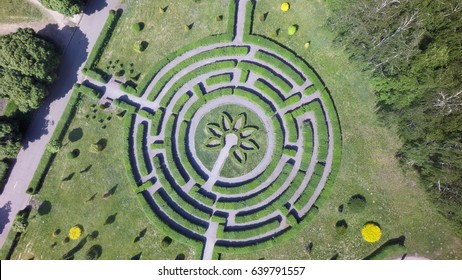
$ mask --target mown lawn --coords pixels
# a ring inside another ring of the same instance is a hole
[[[23,236],[12,259],[62,259],[64,255],[74,249],[74,259],[85,259],[87,251],[94,245],[99,245],[102,249],[101,259],[129,259],[141,253],[141,259],[175,259],[178,254],[183,254],[188,258],[194,258],[194,250],[174,241],[168,248],[161,245],[164,235],[158,232],[143,212],[132,188],[129,184],[123,164],[124,151],[123,120],[118,117],[115,112],[110,113],[101,111],[94,100],[85,96],[63,142],[64,146],[58,154],[40,192],[34,198],[37,210],[32,210],[27,231]],[[80,240],[63,243],[73,225],[83,225],[84,232]],[[107,145],[103,151],[97,154],[89,152],[90,145],[102,139],[106,139]],[[81,152],[76,159],[68,159],[68,153],[77,149]],[[98,232],[96,239],[84,238],[94,232]],[[54,238],[53,234],[58,228],[62,232]],[[140,234],[142,236],[138,242],[134,242]],[[106,193],[111,193],[108,198],[103,197]]]
[[[129,79],[134,77],[135,83],[143,79],[145,73],[164,57],[176,50],[207,36],[224,33],[226,28],[228,13],[228,0],[210,0],[192,1],[164,0],[159,1],[145,0],[124,0],[124,12],[106,50],[97,67],[105,72],[112,73],[120,68],[112,69],[113,64],[124,65],[127,70],[124,77]],[[148,48],[140,54],[133,49],[135,42],[147,42]],[[137,32],[132,29],[133,25],[141,22],[144,26],[143,30]],[[217,21],[217,16],[223,16],[223,20]],[[189,31],[186,26],[190,27]]]
[[[394,156],[401,143],[392,128],[387,128],[379,121],[375,112],[375,98],[368,86],[367,78],[357,67],[349,62],[342,49],[332,46],[333,34],[325,25],[328,14],[324,0],[290,0],[291,9],[284,14],[279,8],[280,2],[271,0],[259,0],[255,9],[254,32],[278,41],[295,51],[314,67],[331,91],[338,111],[343,133],[343,152],[341,168],[329,200],[321,207],[318,215],[311,224],[299,232],[299,237],[268,250],[242,255],[233,255],[223,254],[222,258],[256,259],[260,258],[273,259],[329,259],[338,254],[338,259],[360,259],[367,256],[389,239],[405,236],[406,252],[410,255],[416,254],[433,259],[462,259],[462,242],[450,230],[446,221],[426,198],[424,187],[419,184],[416,173],[404,173]],[[375,221],[381,225],[383,232],[382,238],[379,242],[370,244],[361,239],[361,227],[368,221]],[[360,213],[354,213],[347,206],[349,198],[356,194],[362,194],[367,200],[367,206]],[[345,235],[338,234],[335,226],[336,222],[345,219],[348,225]],[[287,35],[287,28],[293,24],[299,25],[298,32],[293,36]],[[265,22],[260,20],[261,15],[268,12]],[[344,205],[343,214],[338,211],[339,205]],[[311,43],[308,49],[303,48],[306,41]],[[311,254],[306,248],[312,242]],[[275,36],[275,30],[280,29],[279,35]]]
[[[43,17],[42,13],[36,7],[25,0],[0,0],[0,23],[17,23],[33,21],[40,21]]]

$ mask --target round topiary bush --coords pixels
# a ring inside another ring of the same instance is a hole
[[[367,204],[366,198],[362,195],[360,194],[356,194],[351,197],[348,202],[348,208],[350,212],[357,213],[362,212],[365,208]]]
[[[74,150],[68,153],[67,156],[68,159],[73,159],[77,158],[80,154],[80,150],[78,149],[74,149]]]
[[[362,229],[361,232],[362,235],[364,240],[370,243],[373,243],[379,241],[381,237],[382,233],[382,231],[378,223],[373,222],[369,222],[365,224]]]
[[[101,256],[103,251],[101,246],[99,245],[93,245],[93,246],[89,248],[90,249],[86,252],[86,256],[85,254],[87,260],[97,260]]]
[[[178,254],[175,259],[176,260],[185,260],[185,258],[186,258],[184,254]]]
[[[161,245],[163,247],[167,247],[171,245],[172,241],[173,240],[169,237],[167,236],[162,240]]]
[[[348,226],[348,225],[345,219],[337,221],[335,226],[336,228],[337,233],[340,235],[342,235],[346,233]]]
[[[133,24],[132,29],[133,31],[138,32],[142,31],[143,30],[145,25],[144,24],[143,22],[140,22]]]
[[[287,12],[290,8],[290,4],[287,2],[285,2],[281,4],[280,8],[283,12]]]
[[[293,35],[298,31],[298,26],[296,25],[291,25],[288,29],[288,35],[292,36]]]
[[[83,228],[79,225],[74,225],[69,231],[69,235],[68,237],[72,240],[76,240],[80,238],[82,234],[83,230]]]
[[[145,51],[147,48],[149,44],[148,42],[144,41],[139,41],[141,42],[137,42],[134,44],[134,48],[133,48],[135,51],[140,53]]]
[[[57,228],[59,229],[56,229],[53,233],[53,237],[57,237],[61,232],[61,229]]]

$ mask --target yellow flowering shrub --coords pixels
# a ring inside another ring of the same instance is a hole
[[[281,10],[285,12],[289,10],[290,8],[290,4],[288,2],[284,2],[283,4],[282,2],[280,9],[281,7]]]
[[[381,237],[382,233],[381,228],[377,225],[373,223],[368,223],[364,225],[361,231],[363,238],[368,242],[373,243],[379,241]]]
[[[72,227],[69,231],[69,237],[71,240],[75,240],[79,239],[82,233],[82,230],[80,226],[76,226]]]

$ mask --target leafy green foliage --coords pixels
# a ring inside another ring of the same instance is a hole
[[[356,1],[330,1],[329,5],[334,13],[330,19],[330,25],[337,33],[337,43],[344,45],[351,59],[361,62],[362,67],[369,72],[372,78],[372,85],[377,95],[383,119],[397,124],[400,136],[404,144],[397,154],[403,165],[414,167],[419,173],[440,207],[441,212],[459,224],[462,220],[462,216],[458,210],[462,204],[462,130],[460,124],[462,119],[462,49],[460,44],[462,20],[459,0],[438,1],[425,0],[391,1],[354,0]]]
[[[20,147],[20,142],[21,136],[18,130],[18,126],[15,122],[10,119],[0,119],[0,158],[14,158]]]
[[[81,12],[82,12],[84,4],[85,4],[83,0],[40,0],[40,1],[45,7],[56,11],[66,16],[72,16]]]
[[[54,154],[60,151],[62,147],[62,145],[59,141],[55,140],[53,140],[49,142],[46,148],[48,152]]]
[[[35,33],[33,29],[18,29],[17,32],[0,37],[0,96],[8,98],[14,102],[20,111],[25,112],[39,107],[43,99],[47,93],[46,86],[52,83],[56,77],[56,70],[60,62],[60,56],[54,44],[39,37]]]

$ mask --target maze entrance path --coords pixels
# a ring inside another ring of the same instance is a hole
[[[136,190],[147,213],[161,230],[171,237],[196,247],[203,259],[216,258],[219,252],[239,252],[272,246],[274,242],[290,238],[316,213],[321,197],[325,197],[325,187],[331,185],[339,163],[341,150],[341,133],[335,109],[327,88],[306,62],[291,51],[273,41],[251,33],[253,10],[252,0],[230,1],[229,33],[208,38],[200,47],[187,48],[175,57],[169,57],[153,78],[141,97],[127,96],[112,96],[124,100],[136,107],[129,119],[130,131],[129,135],[130,167],[137,184]]]

